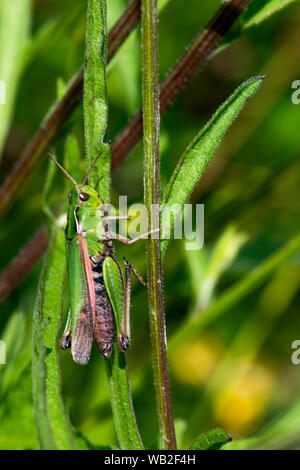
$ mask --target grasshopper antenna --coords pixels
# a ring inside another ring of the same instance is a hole
[[[49,156],[54,162],[62,171],[67,177],[75,186],[77,190],[78,192],[79,190],[79,185],[77,183],[71,176],[57,161],[49,152],[48,154]]]
[[[88,180],[88,178],[91,172],[95,167],[96,164],[103,152],[101,150],[100,152],[95,159],[85,176],[83,181],[83,185],[86,185]]]

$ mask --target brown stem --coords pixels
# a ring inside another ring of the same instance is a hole
[[[186,85],[206,63],[232,25],[251,2],[253,0],[231,0],[221,6],[204,30],[196,36],[186,52],[167,76],[160,87],[160,112],[162,114],[182,91]],[[133,118],[127,125],[118,135],[113,144],[112,150],[113,154],[112,159],[112,165],[113,169],[119,166],[124,159],[136,145],[142,136],[142,110],[139,110]]]
[[[12,203],[23,184],[27,181],[29,176],[45,154],[46,150],[55,139],[64,125],[67,121],[82,99],[83,83],[83,68],[72,79],[65,94],[62,99],[55,104],[53,109],[33,138],[26,147],[16,165],[8,176],[0,189],[0,218],[4,215]],[[140,20],[140,4],[141,0],[132,0],[121,17],[114,26],[109,33],[108,44],[108,60],[110,60]]]
[[[30,272],[35,264],[46,250],[49,239],[48,226],[42,226],[39,230],[26,246],[22,249],[9,265],[3,272],[0,278],[0,305],[4,303],[13,290],[23,281]]]

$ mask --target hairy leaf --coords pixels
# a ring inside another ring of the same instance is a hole
[[[162,200],[162,241],[161,248],[163,257],[166,251],[169,239],[169,235],[173,230],[175,222],[180,215],[184,205],[204,172],[215,151],[220,143],[226,132],[243,108],[246,102],[258,89],[264,77],[254,77],[243,83],[220,107],[188,147],[180,159],[168,185]]]
[[[58,360],[57,337],[60,329],[62,310],[62,301],[64,289],[64,282],[66,261],[65,248],[65,241],[63,232],[59,231],[54,235],[50,250],[41,277],[38,297],[36,303],[33,321],[33,344],[32,367],[33,394],[36,422],[40,441],[41,449],[70,449],[75,448],[75,444],[70,423],[66,413],[61,393],[61,381]]]
[[[141,450],[143,447],[138,430],[132,403],[129,379],[126,361],[125,354],[120,352],[115,343],[111,358],[106,364],[110,392],[111,398],[111,402],[115,425],[119,443],[122,450]]]
[[[110,198],[110,185],[111,153],[109,144],[103,144],[106,131],[108,114],[106,86],[107,33],[106,14],[106,1],[102,0],[88,0],[87,9],[86,38],[85,70],[84,75],[84,110],[85,142],[86,157],[89,167],[100,154],[99,161],[91,173],[89,181],[94,188],[98,190],[101,183],[101,195],[102,199],[108,202]]]

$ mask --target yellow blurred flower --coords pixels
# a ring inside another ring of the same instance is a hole
[[[216,419],[219,425],[223,426],[228,432],[236,436],[242,435],[246,435],[254,431],[257,426],[269,400],[271,391],[274,381],[274,374],[264,366],[260,364],[245,362],[240,364],[236,379],[225,389],[219,390],[215,398],[214,409]]]
[[[174,375],[182,382],[192,385],[200,385],[210,374],[218,362],[222,349],[221,343],[214,337],[206,337],[205,340],[194,340],[191,342],[186,343],[179,347],[171,356],[171,365]]]

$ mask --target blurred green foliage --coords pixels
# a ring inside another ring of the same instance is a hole
[[[296,235],[299,227],[299,135],[300,106],[293,105],[291,99],[291,83],[300,77],[300,51],[297,43],[300,31],[299,1],[290,6],[241,38],[212,59],[209,64],[190,84],[161,120],[162,185],[164,190],[182,152],[211,115],[242,81],[265,72],[267,76],[259,93],[247,106],[228,134],[192,195],[192,202],[205,203],[205,247],[199,252],[186,252],[183,240],[172,241],[166,255],[164,271],[168,337],[201,312]],[[238,300],[222,317],[203,328],[199,334],[170,351],[170,369],[174,410],[182,448],[189,446],[201,432],[220,425],[233,437],[246,438],[254,433],[293,403],[300,390],[300,369],[291,363],[292,345],[300,328],[299,305],[299,254],[282,263],[253,290]],[[31,38],[24,59],[24,68],[16,90],[14,114],[4,148],[1,175],[3,179],[40,123],[41,118],[55,99],[57,78],[67,81],[83,63],[85,26],[85,0],[78,0],[76,10],[72,0],[37,0],[31,4]],[[0,449],[38,449],[39,445],[34,419],[31,377],[31,324],[41,265],[41,261],[1,308],[0,337],[7,343],[7,365],[0,365]],[[67,411],[83,442],[89,441],[102,446],[116,444],[104,364],[95,350],[87,367],[76,366],[68,352],[60,352],[62,382]],[[152,373],[149,363],[150,353],[146,291],[133,282],[132,327],[133,345],[127,354],[137,421],[145,446],[156,448],[158,439]],[[162,78],[220,4],[219,0],[199,1],[170,0],[162,11],[159,24],[160,42],[160,73]],[[108,138],[112,139],[141,103],[140,49],[138,29],[113,61],[109,69],[108,86],[109,110]],[[1,266],[5,267],[46,219],[42,210],[47,164],[43,163],[37,169],[1,226]],[[140,144],[113,176],[112,202],[116,204],[119,194],[127,194],[129,203],[142,201],[142,149]],[[74,114],[68,127],[62,131],[54,146],[58,156],[62,157],[66,137],[71,126],[84,156],[83,114],[81,106]],[[299,447],[299,435],[287,440],[289,422],[294,428],[299,408],[297,404],[290,408],[286,418],[277,423],[277,436],[282,431],[282,439],[272,437],[275,447]],[[126,248],[117,245],[118,256],[125,256],[133,262],[141,273],[145,272],[145,247],[141,244]],[[109,4],[109,25],[113,23],[128,3],[124,0],[115,0]],[[50,204],[60,203],[62,176],[58,175]]]

